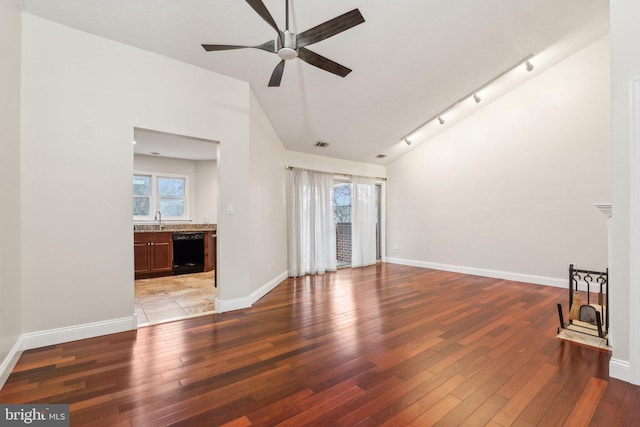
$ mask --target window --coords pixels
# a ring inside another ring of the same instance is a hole
[[[352,252],[351,205],[351,183],[347,182],[336,182],[334,185],[333,197],[334,205],[334,221],[336,225],[336,259],[338,267],[351,266]]]
[[[157,177],[158,199],[158,210],[167,217],[184,217],[185,197],[185,178],[175,178]]]
[[[134,220],[144,221],[147,220],[153,220],[157,211],[161,212],[163,219],[184,220],[188,219],[188,176],[149,173],[147,174],[135,174],[133,177],[133,212]]]
[[[133,211],[134,217],[146,216],[150,216],[151,194],[151,176],[134,175],[133,180]]]
[[[350,223],[351,221],[350,217],[351,209],[351,183],[336,183],[334,186],[334,219],[336,224],[345,223]]]

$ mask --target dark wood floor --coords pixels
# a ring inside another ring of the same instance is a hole
[[[610,353],[556,340],[556,302],[566,302],[566,290],[411,267],[386,264],[284,282],[250,309],[152,326],[129,332],[26,351],[0,394],[1,403],[70,403],[72,425],[118,426],[131,425],[326,426],[330,425],[551,426],[637,426],[640,422],[640,388],[608,378]]]

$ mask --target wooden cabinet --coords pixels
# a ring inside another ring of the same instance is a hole
[[[135,279],[141,278],[154,277],[172,274],[173,262],[172,232],[148,232],[146,233],[134,233],[134,259]]]
[[[210,271],[216,268],[216,233],[210,231],[205,233],[204,250],[204,271]]]

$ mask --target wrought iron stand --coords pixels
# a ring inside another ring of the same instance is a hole
[[[582,307],[588,306],[593,308],[595,312],[595,318],[588,321],[583,321],[575,322],[571,319],[565,324],[561,303],[557,304],[560,326],[558,329],[558,334],[562,329],[591,336],[596,336],[605,340],[608,346],[609,312],[609,304],[608,297],[609,293],[608,284],[608,269],[604,272],[576,269],[572,263],[569,268],[569,309],[573,308],[574,296],[575,291],[580,292],[581,284],[585,289],[587,298],[586,305],[581,306],[580,312],[582,317]],[[597,296],[597,303],[591,301],[591,291],[592,285],[598,289]]]

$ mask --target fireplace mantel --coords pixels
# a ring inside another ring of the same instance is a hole
[[[611,218],[612,214],[612,204],[610,203],[594,203],[594,205],[607,219]]]

